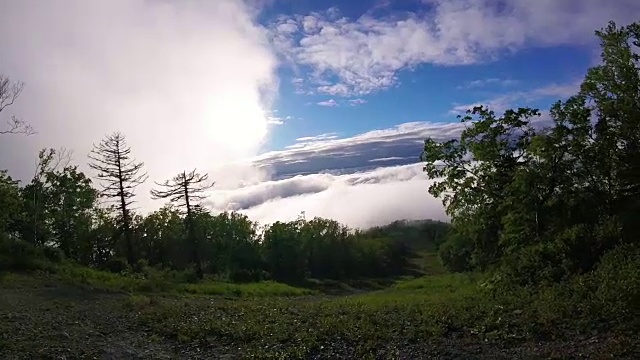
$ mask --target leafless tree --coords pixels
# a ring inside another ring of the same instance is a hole
[[[0,75],[0,112],[13,105],[20,95],[24,87],[23,82],[12,82],[9,77]],[[22,134],[31,135],[35,133],[34,129],[28,124],[21,119],[11,115],[11,119],[7,121],[8,126],[5,130],[0,130],[0,134]]]
[[[192,260],[196,265],[198,276],[202,277],[202,271],[201,262],[198,252],[198,242],[195,232],[195,225],[193,217],[194,209],[198,205],[197,203],[205,199],[205,191],[213,187],[214,183],[208,183],[208,174],[198,174],[195,169],[188,173],[184,171],[171,179],[161,183],[155,183],[164,189],[160,190],[151,189],[151,196],[155,199],[169,199],[170,201],[186,211],[186,222],[189,239],[192,245]]]
[[[134,191],[137,186],[143,183],[148,177],[146,173],[140,172],[145,163],[137,162],[131,158],[131,149],[127,144],[124,135],[116,131],[101,141],[98,145],[94,145],[89,157],[93,162],[88,165],[98,172],[97,177],[102,184],[101,196],[115,203],[120,213],[120,230],[124,234],[128,253],[127,258],[130,263],[135,262],[132,239],[131,207],[134,202]]]

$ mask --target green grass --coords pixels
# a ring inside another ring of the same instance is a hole
[[[220,300],[213,302],[202,299],[157,298],[152,301],[142,300],[138,309],[142,312],[145,323],[161,335],[187,343],[244,344],[246,353],[262,357],[300,358],[322,351],[326,356],[339,356],[349,349],[349,356],[362,357],[372,356],[381,349],[396,349],[406,344],[424,342],[444,334],[454,326],[462,327],[468,319],[469,311],[458,312],[466,303],[466,297],[473,292],[476,286],[471,279],[455,281],[448,293],[457,295],[446,298],[435,289],[443,289],[443,283],[458,276],[449,275],[442,278],[417,279],[400,283],[393,288],[360,295],[336,297],[321,297],[304,301],[275,297],[258,300],[244,299],[230,301]]]
[[[186,284],[178,286],[178,292],[182,292],[190,294],[205,295],[219,295],[245,297],[259,297],[278,296],[283,297],[313,295],[314,291],[307,289],[294,287],[289,285],[271,281],[263,281],[265,282],[241,284],[213,282],[206,282],[194,284]]]
[[[304,288],[296,287],[274,281],[240,284],[215,281],[204,281],[196,283],[182,283],[176,274],[152,269],[148,269],[144,274],[117,274],[79,266],[68,263],[53,265],[46,271],[36,271],[36,277],[7,273],[0,274],[0,283],[8,287],[12,284],[23,286],[31,282],[37,285],[44,281],[57,282],[101,291],[149,294],[181,294],[238,297],[289,297],[314,295],[316,291]]]
[[[484,277],[477,274],[457,274],[445,274],[433,276],[426,276],[397,282],[392,288],[395,290],[420,290],[424,292],[455,292],[463,290],[465,291],[476,287],[483,278]]]
[[[159,335],[187,344],[224,344],[230,346],[241,346],[243,353],[261,358],[304,358],[320,352],[327,357],[375,358],[381,355],[394,357],[399,351],[434,343],[456,333],[480,343],[493,342],[501,345],[544,339],[571,338],[584,333],[591,334],[599,329],[593,323],[602,320],[591,313],[594,305],[577,283],[573,289],[557,287],[538,292],[525,289],[501,294],[492,293],[481,285],[487,277],[480,275],[447,274],[400,281],[388,289],[350,296],[312,297],[304,301],[279,297],[270,297],[262,299],[212,300],[208,299],[158,298],[143,300],[137,308],[145,324]],[[608,331],[619,329],[608,322]]]
[[[156,342],[178,343],[187,348],[212,348],[247,357],[290,359],[311,357],[320,353],[325,358],[418,358],[432,347],[457,338],[456,347],[468,344],[495,344],[496,348],[511,344],[536,343],[542,340],[564,339],[568,341],[602,332],[608,334],[624,334],[634,325],[628,299],[613,303],[621,290],[635,286],[634,280],[625,281],[621,286],[586,277],[562,286],[551,286],[535,291],[523,288],[501,292],[491,292],[485,285],[488,276],[473,274],[448,274],[401,280],[386,289],[348,295],[332,296],[273,282],[246,284],[232,284],[209,281],[192,284],[166,282],[172,277],[156,273],[148,279],[137,276],[112,274],[90,269],[64,265],[56,273],[38,276],[6,274],[0,278],[0,287],[20,288],[16,294],[24,293],[22,288],[55,286],[56,281],[99,289],[130,293],[97,298],[119,299],[118,307],[111,310],[132,321]],[[161,282],[170,290],[162,291],[153,282]],[[69,298],[60,298],[59,306],[68,306]],[[634,335],[630,332],[622,339],[631,339]],[[620,345],[621,352],[629,347]]]
[[[490,276],[483,274],[443,274],[400,280],[383,289],[363,293],[344,283],[328,281],[311,281],[315,288],[339,288],[347,291],[333,296],[274,282],[235,284],[212,281],[189,284],[178,282],[179,276],[172,273],[149,269],[145,275],[125,275],[108,273],[67,264],[62,264],[43,278],[99,289],[130,293],[120,310],[134,315],[138,322],[152,337],[179,343],[190,348],[221,348],[250,357],[265,358],[306,358],[319,354],[327,358],[416,358],[427,347],[449,339],[465,339],[461,342],[505,346],[549,340],[572,341],[604,334],[610,338],[632,339],[638,327],[638,283],[637,257],[632,257],[626,248],[604,260],[598,270],[562,284],[548,285],[536,289],[488,286]],[[0,283],[9,286],[32,286],[19,275],[7,274],[0,278]],[[377,288],[386,282],[361,280],[353,283]],[[623,352],[630,347],[619,345],[619,351]]]
[[[442,264],[440,260],[437,252],[433,251],[421,251],[417,253],[415,258],[410,261],[422,270],[421,271],[426,275],[440,275],[445,274],[448,272]]]
[[[94,269],[68,264],[64,264],[56,267],[54,271],[49,276],[68,284],[85,286],[90,288],[109,291],[124,292],[143,292],[153,290],[150,282],[141,278],[128,275],[124,275],[101,271]]]

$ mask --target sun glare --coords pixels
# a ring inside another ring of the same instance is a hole
[[[230,155],[241,156],[253,156],[265,139],[268,131],[267,117],[262,107],[259,96],[251,89],[243,92],[231,92],[223,95],[219,94],[212,98],[206,106],[204,119],[207,136],[211,141],[224,146]]]

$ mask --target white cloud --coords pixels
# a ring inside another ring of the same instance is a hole
[[[205,2],[126,0],[95,1],[75,0],[23,0],[3,3],[0,13],[0,72],[26,83],[23,94],[12,110],[34,126],[39,134],[31,137],[3,137],[0,146],[0,168],[9,168],[15,176],[29,178],[39,148],[64,146],[76,151],[76,160],[83,164],[93,142],[118,129],[125,134],[136,158],[145,162],[151,180],[161,181],[179,171],[196,167],[205,171],[218,164],[256,155],[267,133],[269,124],[280,121],[266,114],[277,89],[276,67],[277,59],[269,45],[267,31],[255,22],[257,11],[238,0],[220,0]],[[140,201],[148,198],[148,186],[138,190]],[[279,31],[292,31],[294,26],[282,26]]]
[[[485,100],[467,104],[454,104],[454,107],[448,112],[451,114],[463,114],[468,110],[476,106],[482,105],[489,108],[494,111],[499,113],[511,108],[529,106],[531,102],[545,98],[552,98],[555,100],[565,99],[578,93],[581,81],[575,81],[567,84],[550,84],[542,87],[527,91],[518,91],[501,95]]]
[[[338,137],[337,133],[333,132],[332,133],[328,133],[312,136],[301,137],[296,139],[297,144],[298,143],[309,143],[319,141],[330,140],[338,138]]]
[[[369,170],[384,161],[384,165],[403,165],[417,162],[423,149],[424,140],[429,137],[439,140],[444,140],[459,136],[466,124],[458,122],[446,123],[413,122],[398,125],[392,128],[375,130],[345,138],[339,138],[333,133],[301,138],[297,142],[284,150],[268,152],[253,159],[254,164],[259,168],[267,170],[273,178],[286,178],[301,174],[310,174],[324,172],[339,174]]]
[[[424,0],[428,6],[420,13],[375,18],[368,13],[356,19],[344,18],[335,7],[325,12],[315,12],[307,15],[281,16],[272,27],[272,41],[287,60],[308,71],[307,79],[320,91],[329,91],[336,96],[348,96],[368,94],[397,84],[398,72],[425,63],[440,65],[457,65],[491,61],[505,52],[513,52],[528,46],[539,47],[562,45],[580,45],[595,42],[594,31],[612,20],[624,23],[635,21],[640,11],[640,2],[633,0],[620,0],[613,2],[598,0],[538,0]],[[293,22],[298,25],[299,32],[278,31],[279,26]]]
[[[267,122],[267,124],[272,125],[283,125],[286,121],[294,119],[294,117],[290,115],[284,117],[278,116],[276,116],[277,110],[273,110],[271,115],[266,116]]]
[[[367,160],[370,162],[384,162],[396,160],[403,160],[408,158],[393,156],[392,157],[378,158]],[[415,158],[411,158],[414,160],[415,160]]]
[[[315,174],[295,177],[288,179],[263,183],[248,187],[214,195],[209,204],[213,208],[219,210],[240,210],[253,219],[265,223],[295,219],[303,210],[308,218],[318,216],[335,219],[350,226],[361,228],[384,224],[399,219],[432,219],[447,220],[441,201],[428,194],[427,190],[430,182],[422,171],[422,164],[382,168],[360,173],[345,175]]]
[[[328,99],[330,100],[318,102],[317,105],[328,107],[334,107],[338,106],[338,103],[333,99]]]
[[[267,117],[267,123],[271,125],[280,125],[284,124],[284,119],[277,117],[276,117],[271,116]]]
[[[335,85],[330,85],[318,86],[317,91],[321,93],[326,94],[337,96],[347,96],[351,93],[349,87],[343,84],[333,84]]]
[[[484,79],[479,79],[467,82],[462,85],[458,86],[457,89],[471,89],[484,87],[489,86],[495,86],[506,87],[513,86],[519,83],[517,80],[512,79],[490,78]]]
[[[354,106],[362,105],[368,102],[364,99],[358,98],[349,100],[350,106]]]

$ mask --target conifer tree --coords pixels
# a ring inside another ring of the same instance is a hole
[[[124,135],[118,132],[114,132],[101,141],[98,145],[94,145],[89,157],[93,161],[89,166],[98,172],[97,178],[102,182],[101,196],[115,203],[119,211],[119,225],[120,231],[125,237],[127,253],[127,260],[132,264],[135,260],[132,239],[132,223],[131,208],[134,201],[134,189],[148,178],[147,174],[142,172],[143,162],[138,162],[131,157],[131,149],[127,144]]]

